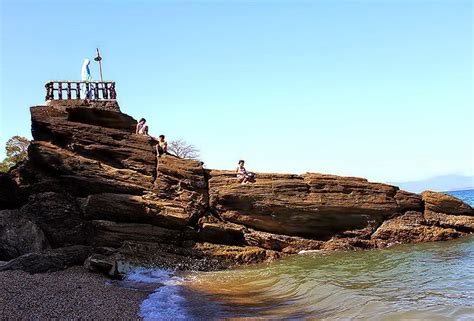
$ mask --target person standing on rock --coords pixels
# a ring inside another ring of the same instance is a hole
[[[156,146],[156,150],[158,157],[160,157],[164,154],[168,154],[167,149],[167,143],[164,135],[160,135],[159,138],[158,143]]]
[[[146,124],[146,119],[142,118],[141,118],[138,123],[136,127],[136,134],[142,135],[149,136],[148,131],[148,127]]]
[[[238,166],[236,170],[237,177],[238,181],[242,184],[253,183],[255,182],[255,174],[247,172],[244,166],[245,162],[244,160],[239,160]]]

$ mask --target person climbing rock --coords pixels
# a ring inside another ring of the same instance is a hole
[[[164,154],[169,154],[167,151],[167,143],[165,139],[165,135],[160,135],[159,138],[158,143],[156,146],[156,148],[157,156],[160,157]]]
[[[148,125],[146,125],[146,119],[142,118],[141,118],[138,123],[136,127],[136,134],[142,135],[149,136],[148,131]]]
[[[256,174],[247,172],[244,166],[245,162],[244,160],[239,160],[238,166],[236,170],[237,177],[238,181],[242,184],[253,183],[255,183],[255,175]]]

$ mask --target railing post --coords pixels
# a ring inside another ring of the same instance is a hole
[[[62,82],[59,82],[58,87],[58,96],[59,100],[62,100],[62,91],[63,87],[62,86]]]
[[[110,91],[110,98],[112,99],[116,99],[115,83],[116,82],[112,82],[111,84]]]
[[[70,101],[71,99],[71,84],[69,81],[67,84],[67,96]]]
[[[98,84],[96,81],[94,88],[94,93],[95,97],[94,97],[97,101],[99,98],[99,91]]]
[[[81,94],[80,86],[80,82],[77,82],[76,85],[76,99],[81,99],[81,95],[80,92]]]

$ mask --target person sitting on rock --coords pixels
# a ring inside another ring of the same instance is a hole
[[[136,134],[142,135],[149,136],[148,131],[148,125],[146,125],[146,119],[142,118],[141,118],[138,123],[136,127]]]
[[[156,150],[158,157],[160,157],[164,154],[168,154],[167,149],[167,143],[164,135],[160,135],[159,138],[158,143],[156,146]]]
[[[238,181],[242,184],[253,183],[255,182],[255,175],[256,174],[247,172],[244,166],[245,162],[244,160],[239,160],[238,166],[236,170],[237,177]]]

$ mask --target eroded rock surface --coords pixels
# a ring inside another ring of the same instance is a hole
[[[181,159],[173,156],[156,157],[154,138],[134,134],[135,119],[119,111],[118,105],[95,105],[67,101],[31,108],[33,141],[29,149],[29,160],[12,169],[7,175],[0,175],[0,209],[13,209],[0,212],[0,260],[17,258],[1,268],[22,268],[33,271],[47,270],[83,262],[86,254],[90,258],[85,262],[88,268],[115,276],[120,275],[127,263],[188,269],[213,269],[269,261],[301,251],[380,248],[394,244],[446,240],[469,234],[474,230],[473,208],[452,196],[428,191],[419,195],[400,190],[395,186],[370,182],[361,178],[308,173],[302,175],[259,173],[255,184],[240,185],[231,171],[206,170],[199,161]],[[55,261],[50,268],[44,263],[49,259]],[[10,236],[18,234],[17,242]]]
[[[19,210],[2,210],[0,213],[0,261],[6,261],[31,252],[37,252],[43,250],[48,249],[50,246],[42,230],[33,222],[22,215]]]

